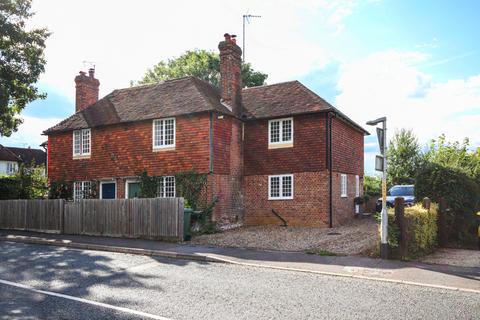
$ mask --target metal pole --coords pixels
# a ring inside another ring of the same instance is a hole
[[[383,128],[383,161],[382,184],[382,201],[381,224],[381,259],[388,259],[388,219],[387,208],[386,193],[387,159],[387,146],[386,119],[382,122]]]
[[[246,15],[243,15],[243,35],[242,39],[243,45],[242,50],[243,48],[242,53],[242,60],[244,63],[245,59],[245,23]]]

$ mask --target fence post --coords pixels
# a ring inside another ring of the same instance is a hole
[[[439,198],[439,208],[437,220],[437,225],[438,245],[441,247],[446,247],[448,242],[447,226],[446,221],[446,213],[447,207],[446,200],[442,197],[443,198]]]
[[[422,204],[423,208],[429,210],[430,208],[431,200],[427,197],[426,196],[423,200]]]
[[[395,220],[400,232],[399,241],[399,245],[400,255],[403,260],[406,257],[407,245],[406,227],[405,223],[404,212],[404,205],[405,201],[403,197],[396,197],[395,200],[394,209],[395,207]]]

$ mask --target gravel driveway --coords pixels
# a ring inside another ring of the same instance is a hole
[[[247,248],[267,250],[300,251],[300,252],[311,251],[326,254],[331,253],[341,255],[356,255],[373,248],[377,243],[379,235],[378,230],[378,223],[371,217],[369,218],[355,219],[351,224],[333,228],[294,227],[266,226],[242,227],[216,234],[196,236],[192,239],[191,243],[201,245],[227,247]]]

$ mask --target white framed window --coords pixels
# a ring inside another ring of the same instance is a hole
[[[18,164],[15,162],[7,162],[6,165],[6,174],[10,176],[10,175],[14,175],[18,170]]]
[[[91,129],[83,129],[81,130],[77,130],[73,131],[73,156],[87,156],[91,154]]]
[[[273,175],[268,177],[268,200],[280,200],[293,199],[294,185],[294,179],[292,174],[287,174],[283,175]]]
[[[272,146],[278,145],[291,146],[293,143],[293,118],[286,118],[280,119],[269,120],[268,125],[268,137],[269,145],[274,145]]]
[[[345,174],[341,174],[341,197],[347,197],[347,175]]]
[[[91,190],[91,182],[89,181],[76,181],[78,182],[74,182],[73,191],[73,197],[74,201],[78,201],[82,199],[88,198],[89,195]]]
[[[153,149],[175,148],[176,123],[175,118],[167,118],[165,119],[159,119],[153,120]]]
[[[175,191],[176,193],[175,186],[175,177],[173,176],[165,176],[163,177],[159,177],[157,193],[157,196],[162,198],[175,197]]]

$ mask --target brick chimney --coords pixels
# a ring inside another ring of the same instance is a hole
[[[220,53],[220,85],[222,102],[230,108],[235,115],[241,116],[242,112],[241,89],[242,91],[241,66],[241,60],[242,50],[236,43],[236,35],[224,34],[225,40],[220,42],[218,46]]]
[[[75,107],[76,113],[84,109],[98,101],[99,89],[100,81],[94,77],[95,70],[91,67],[88,71],[88,77],[84,71],[80,71],[79,75],[75,76],[76,90],[76,98]]]

